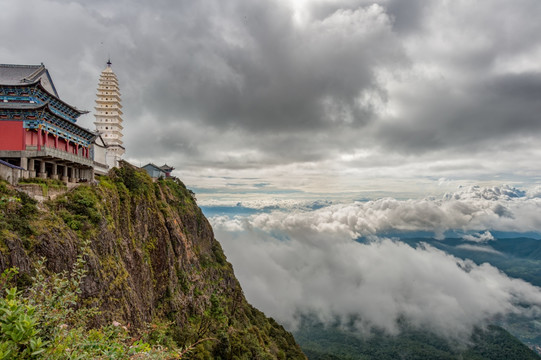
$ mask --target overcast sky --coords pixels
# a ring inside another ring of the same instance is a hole
[[[541,117],[541,3],[537,0],[446,1],[394,0],[369,1],[359,0],[202,0],[110,1],[0,0],[0,31],[5,35],[0,45],[0,58],[3,63],[34,64],[43,62],[50,71],[61,98],[78,107],[93,111],[97,81],[109,55],[120,82],[124,115],[126,158],[136,164],[167,162],[177,168],[176,174],[195,190],[203,201],[219,192],[277,196],[354,197],[364,192],[370,196],[387,192],[410,195],[442,192],[457,185],[503,183],[526,185],[539,183]],[[81,118],[82,125],[93,129],[93,114]]]

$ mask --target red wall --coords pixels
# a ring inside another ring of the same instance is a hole
[[[24,150],[24,136],[23,121],[0,121],[0,150]]]
[[[26,138],[25,143],[26,145],[37,146],[38,144],[38,134],[36,130],[28,130],[30,131],[25,131]]]
[[[55,138],[53,134],[50,133],[46,135],[44,133],[44,145],[45,143],[45,137],[47,140],[47,147],[54,148],[55,148]]]
[[[59,138],[58,141],[58,149],[65,151],[66,149],[66,143],[65,139],[61,138]]]
[[[26,149],[26,145],[34,146],[38,146],[38,131],[34,130],[25,131],[22,121],[0,121],[0,150],[13,150],[17,151]],[[58,149],[70,153],[76,153],[76,147],[74,143],[70,142],[67,151],[66,148],[66,140],[59,137],[58,140]],[[41,137],[41,146],[45,148],[45,139],[47,139],[47,147],[55,148],[55,137],[51,134],[46,135],[43,130]],[[84,156],[83,151],[80,156]]]

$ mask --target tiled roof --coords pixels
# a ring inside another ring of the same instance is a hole
[[[9,85],[15,85],[27,83],[33,83],[37,81],[41,81],[42,85],[50,92],[58,98],[59,96],[53,83],[48,71],[43,64],[39,65],[29,65],[7,64],[0,64],[0,84]]]
[[[145,168],[150,166],[151,167],[155,168],[155,169],[163,172],[163,169],[162,169],[158,166],[152,163],[149,163],[145,165],[140,168]]]
[[[19,84],[23,82],[32,82],[36,80],[40,76],[35,76],[42,73],[40,70],[45,70],[45,67],[42,65],[20,65],[4,64],[0,64],[0,83],[8,85],[15,84]]]
[[[173,167],[166,164],[162,165],[164,166],[159,167],[160,169],[165,171],[168,172],[174,170],[174,168]]]
[[[34,103],[25,103],[5,102],[0,102],[0,109],[15,109],[28,110],[39,109],[44,107],[47,106],[47,103],[40,104]]]

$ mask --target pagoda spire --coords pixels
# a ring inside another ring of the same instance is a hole
[[[102,72],[100,76],[96,95],[95,118],[96,119],[94,123],[104,142],[110,155],[107,162],[110,167],[114,167],[118,166],[118,162],[125,152],[122,139],[123,135],[122,132],[123,128],[122,124],[123,120],[121,116],[123,115],[118,80],[111,67],[110,57],[107,62],[107,66]]]

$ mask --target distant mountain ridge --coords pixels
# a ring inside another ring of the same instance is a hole
[[[538,355],[500,327],[490,326],[485,330],[477,329],[467,347],[450,344],[444,339],[426,331],[409,328],[403,328],[400,334],[396,336],[386,335],[380,332],[375,332],[370,336],[362,336],[335,326],[326,326],[308,321],[303,324],[295,333],[296,338],[310,360],[419,360],[423,359],[446,360],[533,360],[540,359]]]

